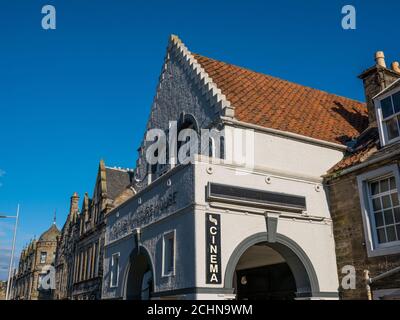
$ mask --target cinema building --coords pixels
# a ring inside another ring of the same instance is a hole
[[[146,130],[159,128],[168,133],[172,132],[172,124],[175,120],[177,133],[189,128],[201,135],[201,129],[216,129],[224,133],[218,144],[211,138],[207,148],[201,148],[194,161],[186,164],[172,161],[165,165],[149,164],[145,157],[151,143],[144,138],[139,151],[134,189],[136,194],[106,214],[102,299],[337,299],[339,286],[333,229],[323,177],[336,164],[342,160],[352,138],[359,135],[368,125],[367,109],[363,103],[296,84],[191,53],[177,36],[171,36]]]

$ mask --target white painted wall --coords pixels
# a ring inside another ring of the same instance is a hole
[[[320,222],[279,217],[277,232],[286,236],[298,243],[310,259],[316,271],[321,291],[328,292],[336,292],[338,287],[335,250],[332,229],[332,225],[325,193],[323,189],[316,190],[317,183],[305,180],[291,180],[286,177],[275,177],[271,179],[271,183],[267,184],[265,178],[270,175],[267,171],[244,175],[238,175],[234,167],[225,165],[216,165],[199,162],[196,166],[195,174],[196,188],[195,201],[197,205],[195,226],[196,234],[196,259],[197,271],[196,286],[202,287],[207,286],[205,276],[206,272],[205,223],[205,212],[221,214],[221,237],[222,253],[221,262],[224,275],[228,261],[236,247],[244,240],[254,234],[267,231],[265,217],[261,214],[241,212],[233,209],[225,210],[211,207],[205,200],[205,188],[208,182],[212,182],[250,188],[286,193],[296,195],[305,196],[308,209],[308,215],[323,218]],[[224,287],[221,285],[212,285],[212,287]],[[208,168],[212,168],[212,175],[209,172]]]
[[[286,137],[279,136],[269,133],[238,128],[230,126],[225,126],[226,138],[226,149],[225,151],[227,155],[231,154],[236,155],[244,152],[241,150],[246,150],[246,142],[241,145],[236,142],[230,143],[232,137],[239,136],[246,137],[246,131],[253,132],[254,142],[248,140],[247,145],[251,151],[251,143],[254,147],[254,164],[256,168],[284,173],[293,176],[301,176],[319,178],[326,173],[329,169],[343,158],[343,151],[301,141]],[[249,132],[249,140],[252,135]]]

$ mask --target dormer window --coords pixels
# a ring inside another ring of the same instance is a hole
[[[377,107],[377,115],[379,122],[379,127],[380,131],[381,139],[384,145],[400,140],[400,90],[398,92],[383,96],[385,97],[376,103]]]

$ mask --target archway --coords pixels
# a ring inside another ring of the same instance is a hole
[[[125,278],[125,300],[147,300],[149,299],[154,287],[153,280],[153,268],[150,256],[145,248],[141,247],[139,249],[135,249],[132,253],[130,257],[130,262],[128,268],[127,274]]]
[[[229,259],[225,275],[225,288],[234,290],[238,299],[266,299],[287,300],[302,297],[312,297],[313,292],[319,292],[319,287],[315,271],[309,259],[303,250],[292,240],[282,235],[277,234],[276,242],[272,243],[268,242],[267,233],[259,233],[248,238],[238,245]]]

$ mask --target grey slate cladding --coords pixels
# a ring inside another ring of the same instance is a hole
[[[130,171],[123,171],[118,169],[110,168],[106,168],[107,195],[109,199],[113,200],[127,188],[133,184],[134,172]]]

